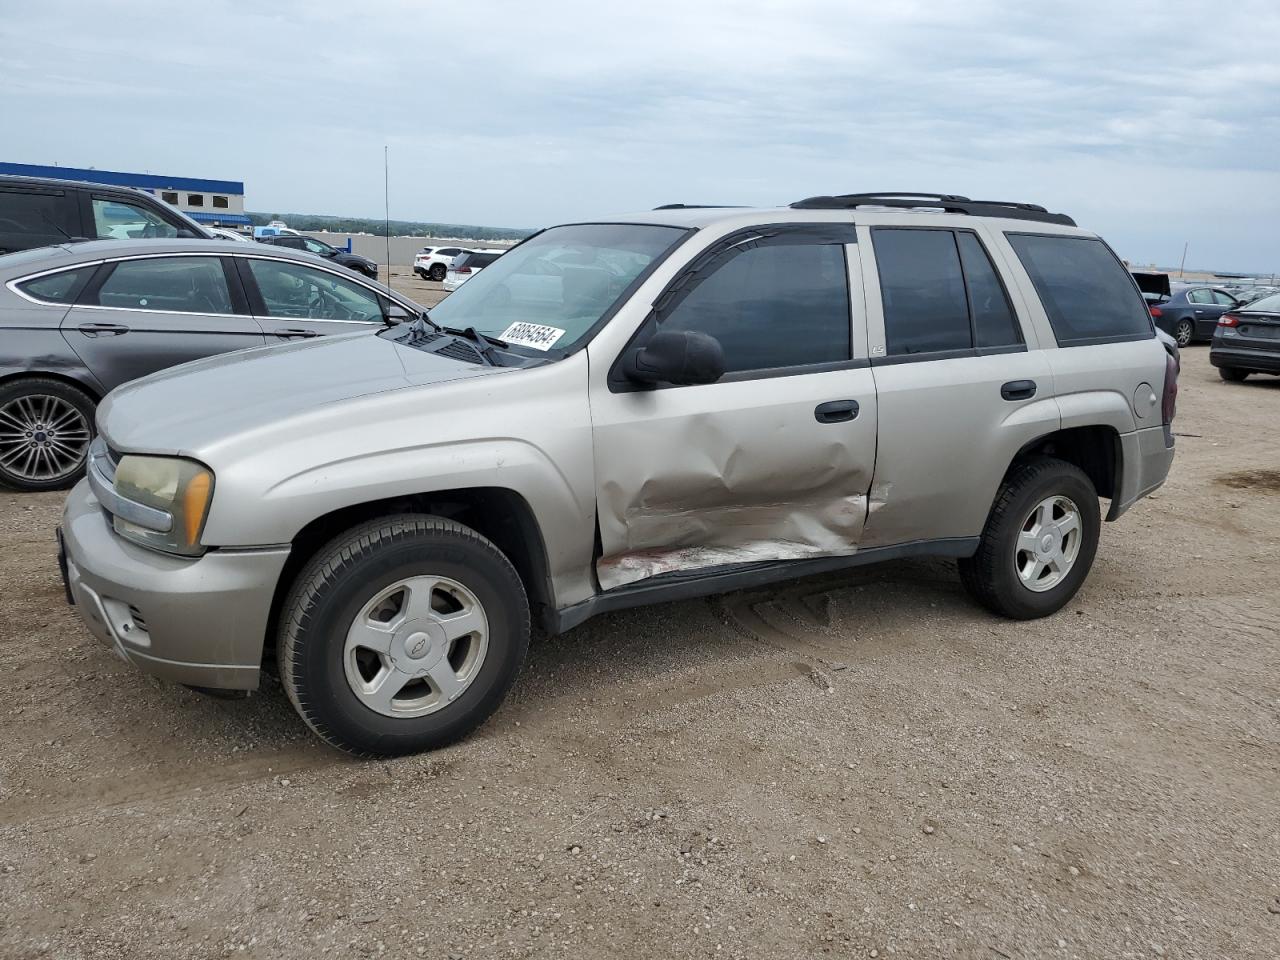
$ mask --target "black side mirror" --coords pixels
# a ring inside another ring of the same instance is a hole
[[[176,230],[175,237],[177,239],[195,239],[197,235],[188,229],[185,228],[181,228]]]
[[[692,385],[713,383],[720,379],[725,369],[723,350],[718,340],[706,334],[692,331],[659,331],[642,347],[634,349],[624,358],[623,371],[627,378],[638,383],[650,384],[667,383],[678,385]]]
[[[397,324],[416,319],[421,315],[425,315],[425,311],[421,314],[411,312],[396,301],[390,301],[384,312],[384,319],[387,324]]]

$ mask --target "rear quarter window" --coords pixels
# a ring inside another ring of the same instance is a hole
[[[73,303],[79,292],[97,267],[95,263],[89,266],[66,270],[30,280],[17,284],[18,288],[33,298],[50,303],[65,304]]]
[[[1097,238],[1059,235],[1007,233],[1007,238],[1033,283],[1060,346],[1074,346],[1144,339],[1154,336],[1150,315],[1128,272],[1107,245]]]

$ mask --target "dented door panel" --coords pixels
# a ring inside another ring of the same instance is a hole
[[[601,393],[593,397],[593,423],[602,555],[596,567],[601,588],[608,590],[664,573],[733,564],[854,553],[863,527],[875,456],[876,398],[870,369],[855,362],[847,369],[629,393]],[[819,404],[846,399],[858,401],[858,416],[845,422],[821,423],[814,413]]]

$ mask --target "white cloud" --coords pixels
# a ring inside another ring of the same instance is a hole
[[[1274,56],[1280,9],[1270,2],[1096,2],[1050,5],[988,0],[960,3],[718,0],[609,5],[581,0],[439,3],[211,2],[176,18],[170,3],[96,4],[11,1],[0,29],[6,159],[245,179],[251,209],[375,214],[382,208],[381,146],[392,146],[394,216],[528,226],[673,200],[778,203],[812,193],[874,188],[931,189],[1033,201],[1070,212],[1135,259],[1169,261],[1190,237],[1195,263],[1249,269],[1280,266],[1274,226],[1280,209],[1280,68]]]

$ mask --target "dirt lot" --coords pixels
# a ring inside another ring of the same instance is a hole
[[[948,562],[905,562],[768,589],[611,615],[535,646],[509,703],[473,738],[444,752],[386,763],[353,762],[317,744],[294,715],[274,681],[247,702],[223,703],[146,678],[91,640],[62,599],[51,540],[62,496],[0,494],[0,656],[4,664],[0,735],[0,955],[7,957],[680,957],[1275,958],[1280,952],[1280,590],[1280,380],[1222,384],[1199,346],[1185,352],[1178,461],[1167,487],[1105,531],[1098,562],[1081,595],[1059,616],[1029,625],[995,620],[968,602]]]

